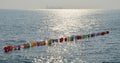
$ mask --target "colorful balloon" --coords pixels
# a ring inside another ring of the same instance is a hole
[[[70,42],[70,37],[67,37],[67,41]]]
[[[20,50],[21,46],[19,44],[18,46],[18,50]]]
[[[42,46],[42,42],[37,42],[37,46]]]
[[[96,36],[100,36],[102,34],[100,33],[96,33]]]
[[[95,37],[95,33],[94,33],[90,35],[92,36],[90,37]]]
[[[30,44],[28,42],[27,44],[27,48],[30,48]]]
[[[37,43],[36,42],[32,42],[30,43],[31,47],[37,46]]]
[[[34,42],[31,42],[30,45],[32,48],[34,46]]]
[[[9,52],[9,51],[8,47],[4,47],[4,52],[7,52],[5,53]]]
[[[14,48],[14,50],[20,50],[21,46],[20,45],[16,45],[12,48]]]
[[[67,38],[64,38],[65,42],[67,42]]]
[[[11,45],[8,46],[9,51],[12,51],[13,50],[13,46]]]
[[[83,35],[82,37],[83,39],[88,38],[88,35]]]
[[[82,39],[82,36],[76,36],[76,38],[77,40]]]
[[[70,41],[74,41],[74,36],[71,36],[70,39]]]
[[[106,34],[109,34],[109,31],[106,31]]]
[[[89,39],[91,35],[90,34],[86,35],[88,36]]]
[[[46,45],[46,41],[44,41],[43,40],[42,45]]]
[[[63,38],[60,38],[59,41],[62,42],[63,42]]]
[[[101,35],[105,35],[105,32],[101,32]]]
[[[27,48],[27,44],[25,42],[23,45],[24,50],[25,49]]]
[[[48,44],[47,42],[48,46],[51,46],[51,40],[48,40]]]
[[[13,46],[11,45],[4,47],[4,52],[6,52],[6,53],[13,50],[21,50],[21,47],[23,47],[23,49],[24,49],[37,46],[41,46],[46,45],[51,46],[52,43],[57,42],[61,42],[62,44],[63,41],[67,42],[71,41],[78,40],[82,39],[87,38],[98,36],[101,36],[102,34],[102,36],[106,34],[109,34],[109,31],[104,31],[106,32],[101,32],[95,33],[84,35],[79,35],[75,36],[73,35],[69,37],[62,38],[56,39],[51,39],[46,42],[45,40],[43,41],[38,42],[40,41],[36,42],[25,43],[21,45],[23,46],[19,45],[15,45]]]
[[[17,46],[15,44],[14,49],[15,50],[17,50]]]

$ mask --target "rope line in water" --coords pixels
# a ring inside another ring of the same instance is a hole
[[[78,35],[74,36],[74,35],[67,37],[64,38],[62,37],[58,39],[52,39],[41,41],[34,41],[29,43],[25,43],[21,45],[10,45],[6,46],[3,48],[5,53],[12,51],[19,50],[21,50],[21,48],[25,49],[37,46],[45,46],[46,45],[51,46],[51,44],[57,42],[55,43],[60,42],[60,43],[64,42],[68,42],[72,41],[77,40],[88,38],[90,38],[98,36],[103,36],[110,33],[108,32],[110,31],[104,31],[106,32],[101,32],[95,33],[84,35]]]

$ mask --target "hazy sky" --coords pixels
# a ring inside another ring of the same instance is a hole
[[[118,8],[120,9],[120,0],[0,0],[0,9],[39,9],[48,7],[51,8],[58,8],[56,7],[61,8],[76,8],[80,9],[83,8],[81,9],[87,8],[91,9],[92,8],[96,8],[94,9],[98,8],[96,9],[100,8],[101,10],[101,8],[110,9],[117,9],[115,8],[119,9]]]

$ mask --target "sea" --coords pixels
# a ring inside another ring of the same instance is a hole
[[[18,10],[0,9],[0,63],[107,63],[105,62],[112,63],[120,63],[120,10],[118,9],[45,9],[25,10]],[[99,32],[103,32],[104,31],[109,31],[109,34],[102,36],[98,36],[91,38],[89,38],[78,40],[71,42],[55,43],[50,46],[44,45],[46,46],[32,47],[27,49],[23,49],[14,51],[14,50],[7,53],[5,53],[3,48],[6,46],[11,45],[21,45],[25,43],[29,43],[32,41],[40,41],[52,39],[58,39],[62,37],[66,37],[76,35],[81,35],[95,33]]]

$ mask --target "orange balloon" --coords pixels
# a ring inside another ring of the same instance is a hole
[[[9,51],[12,51],[13,50],[13,46],[11,45],[9,46],[7,47],[9,47]]]
[[[34,46],[37,46],[37,44],[38,43],[34,42]]]
[[[42,45],[46,45],[46,41],[44,41],[43,40]]]
[[[23,45],[25,50],[27,48],[27,44],[25,43]]]

